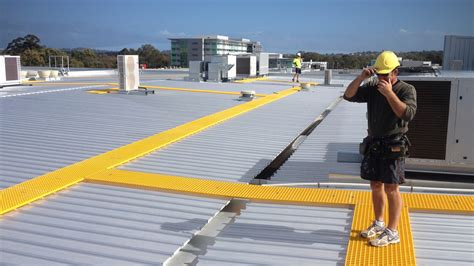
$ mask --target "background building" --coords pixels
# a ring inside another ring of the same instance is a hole
[[[251,41],[248,39],[231,39],[226,36],[217,35],[215,36],[209,36],[193,38],[170,38],[171,42],[171,66],[184,67],[189,67],[189,61],[197,61],[210,60],[210,56],[217,55],[255,53],[259,53],[263,50],[260,42]]]
[[[474,36],[460,36],[446,35],[444,43],[443,70],[474,70]]]

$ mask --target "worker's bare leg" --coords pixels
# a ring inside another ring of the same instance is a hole
[[[387,195],[389,208],[389,219],[388,228],[393,231],[397,230],[401,214],[402,206],[403,203],[398,184],[385,184],[385,191]]]
[[[382,182],[376,181],[371,181],[372,199],[374,209],[375,219],[379,221],[383,221],[384,212],[385,204],[385,198],[384,185]]]

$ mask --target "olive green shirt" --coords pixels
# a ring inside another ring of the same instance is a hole
[[[411,85],[399,80],[392,86],[393,91],[400,100],[405,103],[407,107],[402,117],[399,119],[393,111],[385,97],[378,91],[377,86],[378,80],[374,79],[359,87],[357,93],[351,98],[344,96],[345,99],[351,102],[367,102],[368,134],[374,137],[382,137],[396,134],[405,133],[408,131],[408,122],[414,118],[417,107],[416,92],[415,87]]]

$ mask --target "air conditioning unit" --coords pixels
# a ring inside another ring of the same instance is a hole
[[[407,169],[434,172],[474,173],[474,78],[467,78],[461,77],[455,78],[400,76],[400,79],[416,87],[418,108],[414,119],[409,124],[408,136],[412,144],[410,148],[410,157],[407,161]]]
[[[217,55],[211,57],[210,60],[207,64],[207,80],[210,81],[220,82],[221,81],[228,81],[236,78],[236,55]]]
[[[129,91],[138,90],[139,84],[139,64],[138,55],[117,55],[117,62],[119,77],[119,83],[120,91],[128,92]]]
[[[245,76],[249,76],[253,77],[257,75],[257,57],[254,55],[238,55],[237,57],[236,64],[237,62],[236,74],[239,75]]]
[[[1,55],[0,58],[0,86],[15,85],[17,85],[21,83],[21,67],[20,56]]]
[[[189,75],[188,80],[195,81],[199,81],[203,80],[204,76],[203,78],[204,67],[203,66],[204,62],[202,61],[189,61]]]

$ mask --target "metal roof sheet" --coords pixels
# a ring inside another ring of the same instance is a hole
[[[359,175],[359,163],[351,163],[337,162],[337,158],[338,152],[346,152],[357,153],[359,143],[366,135],[367,126],[366,113],[366,104],[352,103],[342,100],[329,114],[301,144],[288,160],[284,163],[271,179],[270,183],[320,182],[321,181],[329,181],[329,174],[342,174]]]
[[[235,83],[225,82],[221,83],[215,82],[197,82],[181,80],[164,80],[154,81],[150,80],[145,80],[141,82],[141,86],[148,86],[146,85],[169,87],[195,89],[200,89],[220,91],[225,91],[240,92],[243,90],[254,90],[256,93],[269,94],[286,89],[293,86],[296,86],[298,84],[282,83],[274,83],[270,84],[260,83]]]
[[[332,103],[342,94],[341,89],[329,88],[321,88],[317,87],[314,91],[297,93],[215,126],[181,141],[170,145],[158,151],[121,166],[120,169],[194,177],[237,182],[248,182],[267,166],[279,153],[309,125]]]
[[[334,208],[284,205],[253,203],[249,203],[239,216],[219,233],[213,244],[207,247],[207,252],[198,257],[198,265],[205,265],[215,264],[228,265],[313,265],[317,264],[332,265],[343,264],[347,247],[350,229],[352,221],[353,210],[346,208]]]
[[[200,229],[227,201],[222,200],[86,183],[82,183],[3,216],[1,221],[0,248],[2,263],[39,265],[68,264],[149,264],[164,262]],[[235,96],[166,91],[159,91],[157,95],[147,97],[134,95],[90,95],[79,89],[55,93],[26,95],[1,99],[0,159],[1,185],[5,187],[159,132],[214,112],[239,104]],[[301,92],[237,117],[201,132],[130,164],[138,170],[200,177],[245,182],[258,173],[335,99],[342,94],[343,88],[316,87],[312,92]],[[343,264],[352,221],[353,209],[250,203],[241,215],[225,228],[205,254],[199,256],[199,264]],[[311,163],[322,161],[322,166],[332,171],[353,169],[335,162],[334,152],[340,148],[354,150],[361,137],[347,136],[355,133],[339,126],[343,123],[366,127],[364,106],[357,115],[353,105],[344,110],[345,102],[341,102],[308,139],[324,136],[321,140],[314,140],[321,152]],[[472,216],[466,219],[462,215],[458,230],[467,230],[466,240],[455,235],[448,237],[452,250],[444,249],[449,254],[461,254],[460,262],[472,263],[465,250],[472,250]],[[423,220],[421,235],[430,235],[429,242],[421,242],[417,247],[427,256],[417,254],[419,264],[436,257],[436,238],[440,235]],[[210,89],[238,91],[232,84],[217,84]],[[442,231],[451,234],[449,223],[454,216],[449,216]],[[414,228],[415,247],[419,240],[425,241]],[[258,89],[271,91],[276,87],[251,85]],[[323,135],[314,134],[322,128]],[[331,142],[337,149],[329,149]],[[418,219],[410,214],[412,220]],[[333,114],[333,119],[326,121]]]
[[[106,186],[95,184],[83,183],[62,191],[48,199],[35,202],[26,207],[3,216],[1,222],[1,262],[9,264],[49,265],[56,264],[151,264],[162,263],[190,238],[218,211],[225,205],[225,200],[213,199],[128,188]]]
[[[8,187],[34,177],[152,135],[215,112],[240,104],[236,96],[230,95],[161,91],[149,96],[113,94],[101,95],[87,93],[82,90],[11,97],[1,99],[0,128],[0,188]]]
[[[2,88],[0,91],[0,99],[3,98],[32,95],[50,93],[64,92],[78,90],[96,89],[101,89],[106,87],[106,85],[94,85],[83,83],[84,84],[62,85],[53,85],[55,86],[47,85],[40,85],[40,84],[33,86],[15,86]]]
[[[415,248],[416,259],[418,265],[474,265],[474,216],[470,215],[445,214],[435,213],[429,213],[413,212],[409,214]]]

